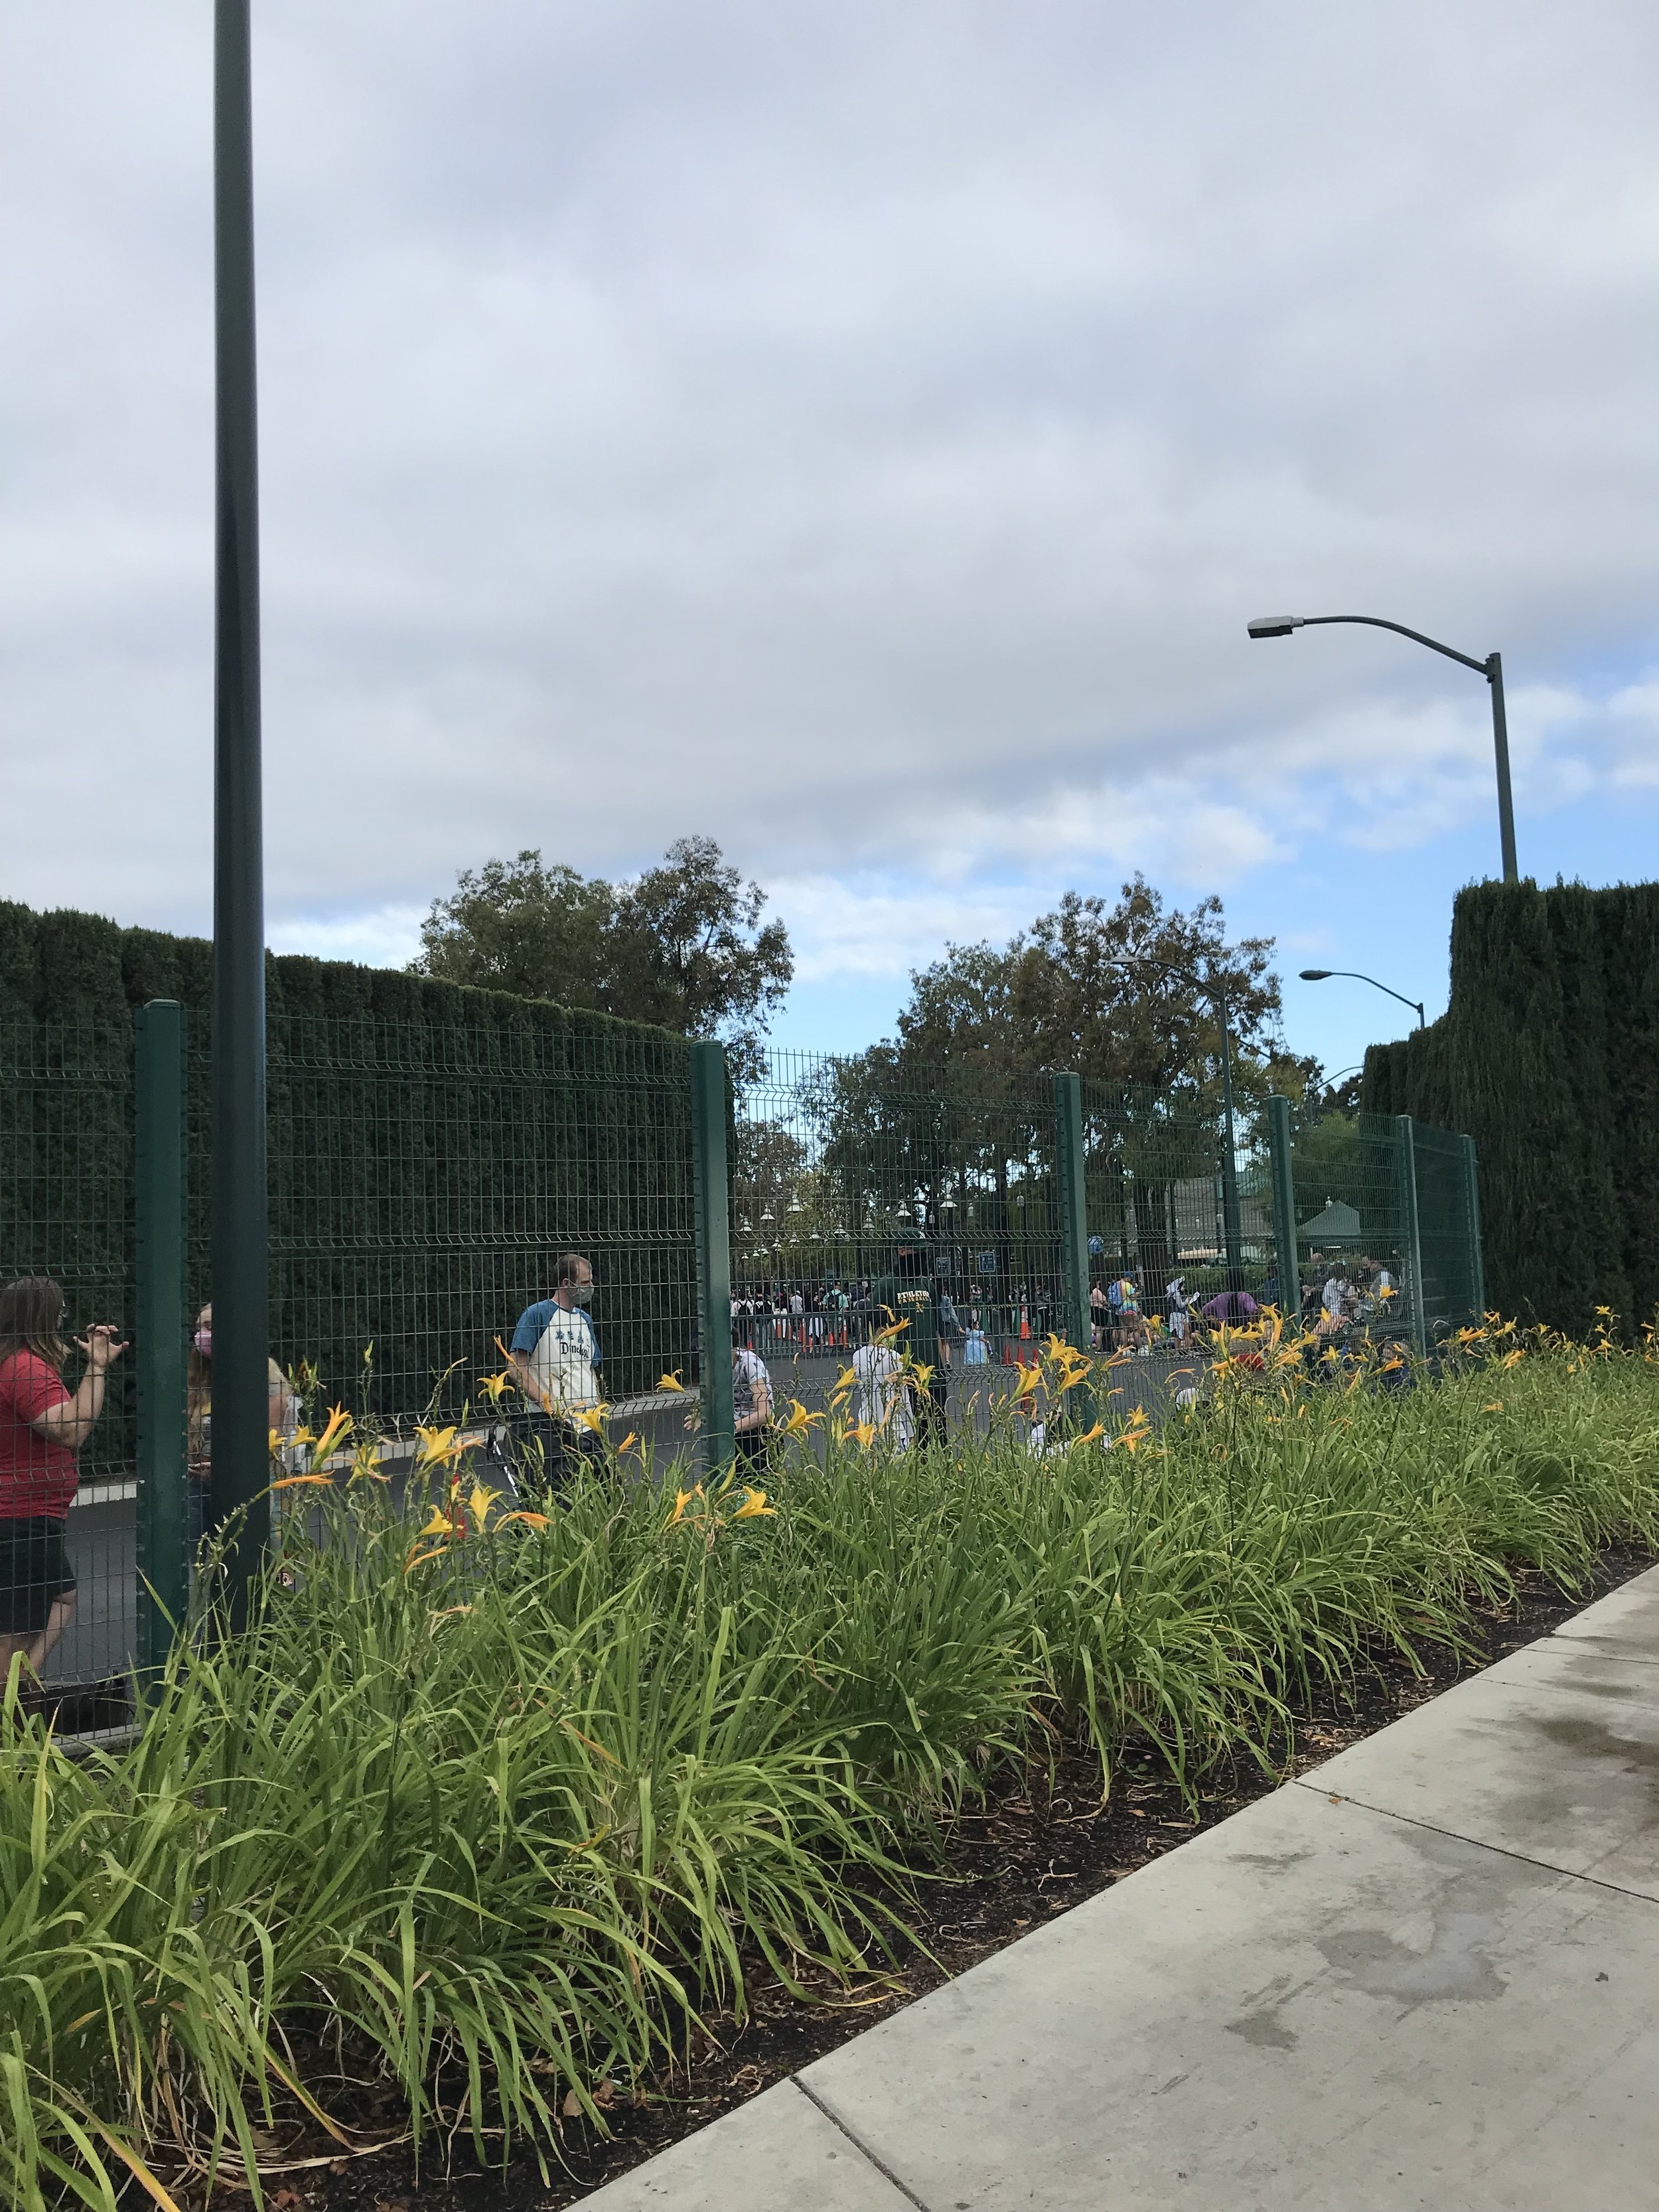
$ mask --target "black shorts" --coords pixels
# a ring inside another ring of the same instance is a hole
[[[45,1629],[52,1603],[77,1587],[64,1541],[64,1522],[47,1516],[0,1519],[0,1634],[34,1636]]]

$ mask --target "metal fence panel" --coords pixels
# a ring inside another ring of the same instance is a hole
[[[688,1052],[683,1040],[620,1030],[612,1037],[393,1023],[366,1018],[273,1018],[270,1032],[271,1347],[279,1367],[296,1379],[307,1415],[343,1404],[356,1420],[406,1439],[422,1418],[448,1424],[479,1404],[479,1378],[501,1369],[522,1314],[553,1292],[556,1262],[568,1251],[587,1258],[595,1276],[592,1316],[605,1399],[624,1419],[667,1369],[696,1375],[697,1340]],[[192,1296],[204,1304],[208,1288],[208,1036],[200,1024],[192,1044]]]

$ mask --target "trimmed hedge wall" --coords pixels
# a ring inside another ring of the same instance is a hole
[[[366,1407],[386,1415],[414,1412],[452,1361],[460,1365],[444,1396],[452,1412],[529,1300],[550,1290],[550,1261],[573,1245],[594,1257],[608,1395],[646,1388],[665,1367],[695,1372],[696,1309],[687,1047],[684,1038],[647,1025],[384,970],[288,956],[267,958],[273,1347],[279,1359],[317,1362],[325,1398],[364,1403],[363,1348],[375,1345]],[[192,1013],[190,1068],[191,1265],[194,1296],[207,1297],[210,945],[72,912],[43,914],[0,902],[0,1269],[58,1272],[76,1302],[130,1320],[131,1127],[131,1010],[152,998],[176,998]]]
[[[59,1022],[124,1018],[136,1006],[155,998],[174,998],[195,1012],[206,1012],[212,995],[211,940],[120,926],[102,917],[66,909],[39,914],[16,902],[0,901],[0,1018],[21,1014]],[[373,1016],[388,1020],[489,1027],[538,1036],[566,1035],[591,1039],[670,1039],[672,1032],[605,1015],[383,969],[295,955],[266,956],[267,1006],[270,1015],[325,1017]]]
[[[1651,1318],[1659,1304],[1659,884],[1591,890],[1580,884],[1468,886],[1455,900],[1451,940],[1451,994],[1448,1013],[1427,1029],[1367,1052],[1360,1103],[1374,1113],[1405,1113],[1473,1134],[1478,1150],[1488,1304],[1580,1334],[1592,1327],[1598,1307],[1612,1307],[1628,1328]]]

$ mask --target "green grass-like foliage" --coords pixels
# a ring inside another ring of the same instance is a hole
[[[1571,1580],[1607,1540],[1659,1534],[1659,1367],[1642,1354],[1540,1344],[1505,1368],[1478,1341],[1468,1369],[1397,1392],[1372,1375],[1354,1388],[1234,1367],[1190,1413],[1034,1457],[1016,1434],[893,1457],[839,1434],[774,1480],[771,1515],[724,1497],[594,1479],[546,1524],[477,1527],[445,1542],[366,1479],[291,1519],[259,1619],[240,1639],[180,1644],[134,1748],[116,1757],[70,1758],[9,1699],[0,1728],[0,2169],[11,2203],[103,2204],[135,2173],[154,2194],[192,2169],[258,2178],[254,2130],[296,2095],[357,2115],[367,2083],[430,2153],[459,2127],[493,2160],[526,2142],[556,2150],[563,2099],[661,2059],[696,2007],[742,2005],[757,1979],[851,1975],[881,1961],[899,1860],[919,1862],[962,1799],[1068,1729],[1098,1749],[1104,1784],[1125,1741],[1151,1736],[1188,1781],[1224,1752],[1270,1758],[1298,1696],[1351,1670],[1370,1638],[1406,1650],[1457,1637],[1471,1601],[1501,1598],[1521,1561]]]

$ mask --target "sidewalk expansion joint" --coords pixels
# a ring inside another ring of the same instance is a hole
[[[862,2158],[877,2171],[919,2212],[929,2212],[929,2208],[884,2160],[867,2146],[833,2107],[805,2084],[799,2075],[790,2076],[797,2087],[831,2124],[849,2142]]]
[[[1584,1883],[1659,1909],[1659,1899],[1648,1891],[1629,1887],[1591,1872],[1569,1868],[1428,1820],[1376,1804],[1350,1792],[1335,1793],[1319,1784],[1316,1775],[1295,1778],[1288,1786],[1303,1789],[1335,1802],[1352,1805],[1376,1816],[1460,1842],[1472,1848],[1564,1879]]]

